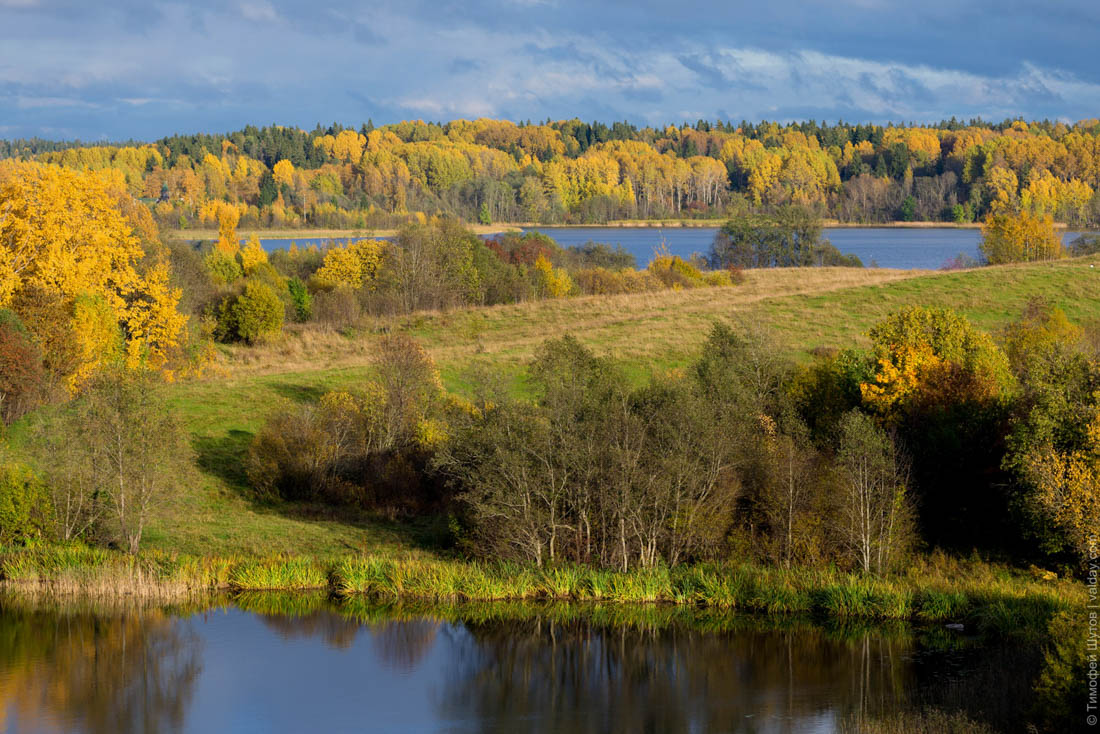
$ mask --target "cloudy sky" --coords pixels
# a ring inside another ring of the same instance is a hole
[[[534,120],[573,118],[659,123],[716,119],[807,119],[908,122],[972,116],[1077,119],[1100,116],[1100,71],[1094,44],[1100,25],[1100,2],[1093,0],[1022,2],[1015,0],[819,0],[713,1],[487,0],[441,1],[262,0],[178,2],[155,0],[0,0],[0,136],[97,139],[154,139],[173,133],[229,131],[250,124],[378,123],[409,119],[445,120],[483,116]]]

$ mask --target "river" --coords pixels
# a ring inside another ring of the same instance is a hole
[[[859,722],[894,721],[926,706],[1009,729],[1020,723],[1041,658],[1035,651],[977,639],[939,627],[828,625],[801,618],[761,617],[664,607],[572,607],[532,604],[404,606],[359,599],[338,604],[322,596],[272,594],[160,607],[44,603],[0,598],[0,703],[6,730],[22,732],[562,732],[853,732]]]

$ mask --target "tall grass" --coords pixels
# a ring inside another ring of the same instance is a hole
[[[837,620],[908,620],[930,623],[962,623],[983,634],[1042,633],[1053,613],[1081,608],[1085,602],[1083,587],[1071,581],[1038,579],[1022,572],[977,561],[960,562],[940,556],[919,559],[906,574],[881,579],[834,569],[785,569],[744,564],[704,564],[619,571],[572,565],[537,567],[513,563],[361,554],[330,559],[283,555],[255,558],[223,557],[201,558],[154,552],[134,555],[76,545],[21,549],[0,549],[0,580],[6,587],[88,595],[170,597],[217,590],[246,591],[291,591],[320,590],[344,596],[363,595],[381,599],[462,602],[554,600],[609,603],[616,605],[643,603],[773,615],[814,614]]]

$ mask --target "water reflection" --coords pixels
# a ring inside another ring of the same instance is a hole
[[[912,674],[905,662],[914,645],[910,636],[865,635],[854,643],[812,628],[765,632],[709,633],[679,629],[603,629],[580,622],[566,624],[531,622],[468,626],[470,655],[456,661],[451,687],[441,701],[441,712],[449,719],[489,722],[498,731],[566,732],[649,731],[672,732],[727,731],[793,732],[819,728],[828,732],[841,717],[896,709],[902,702]]]
[[[789,732],[851,730],[929,705],[988,721],[998,729],[1021,728],[1040,655],[1022,656],[1019,647],[969,641],[939,630],[915,630],[907,626],[856,628],[824,627],[804,619],[758,618],[663,607],[568,607],[525,605],[437,606],[382,605],[360,599],[339,603],[319,595],[258,595],[229,601],[212,599],[189,609],[60,607],[0,599],[0,713],[13,731],[270,731]]]
[[[109,612],[55,608],[36,609],[0,601],[0,712],[6,712],[5,723],[10,730],[113,732],[131,731],[154,732],[180,730],[188,710],[195,682],[201,671],[201,642],[164,611],[117,608]]]

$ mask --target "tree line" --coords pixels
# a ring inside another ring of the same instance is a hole
[[[1100,123],[1089,119],[1078,123],[950,121],[929,127],[802,123],[694,123],[661,128],[571,120],[526,123],[482,119],[434,123],[418,121],[355,128],[333,125],[308,131],[276,126],[248,127],[234,133],[166,137],[152,144],[96,145],[0,140],[0,156],[39,160],[79,169],[117,171],[131,194],[144,199],[162,225],[193,227],[216,225],[217,202],[235,205],[245,226],[387,228],[409,221],[415,214],[447,214],[478,222],[602,222],[621,218],[722,217],[732,206],[766,213],[790,204],[811,207],[818,215],[853,222],[912,220],[968,222],[982,220],[1000,202],[1077,226],[1098,221],[1100,164],[1097,145]]]

